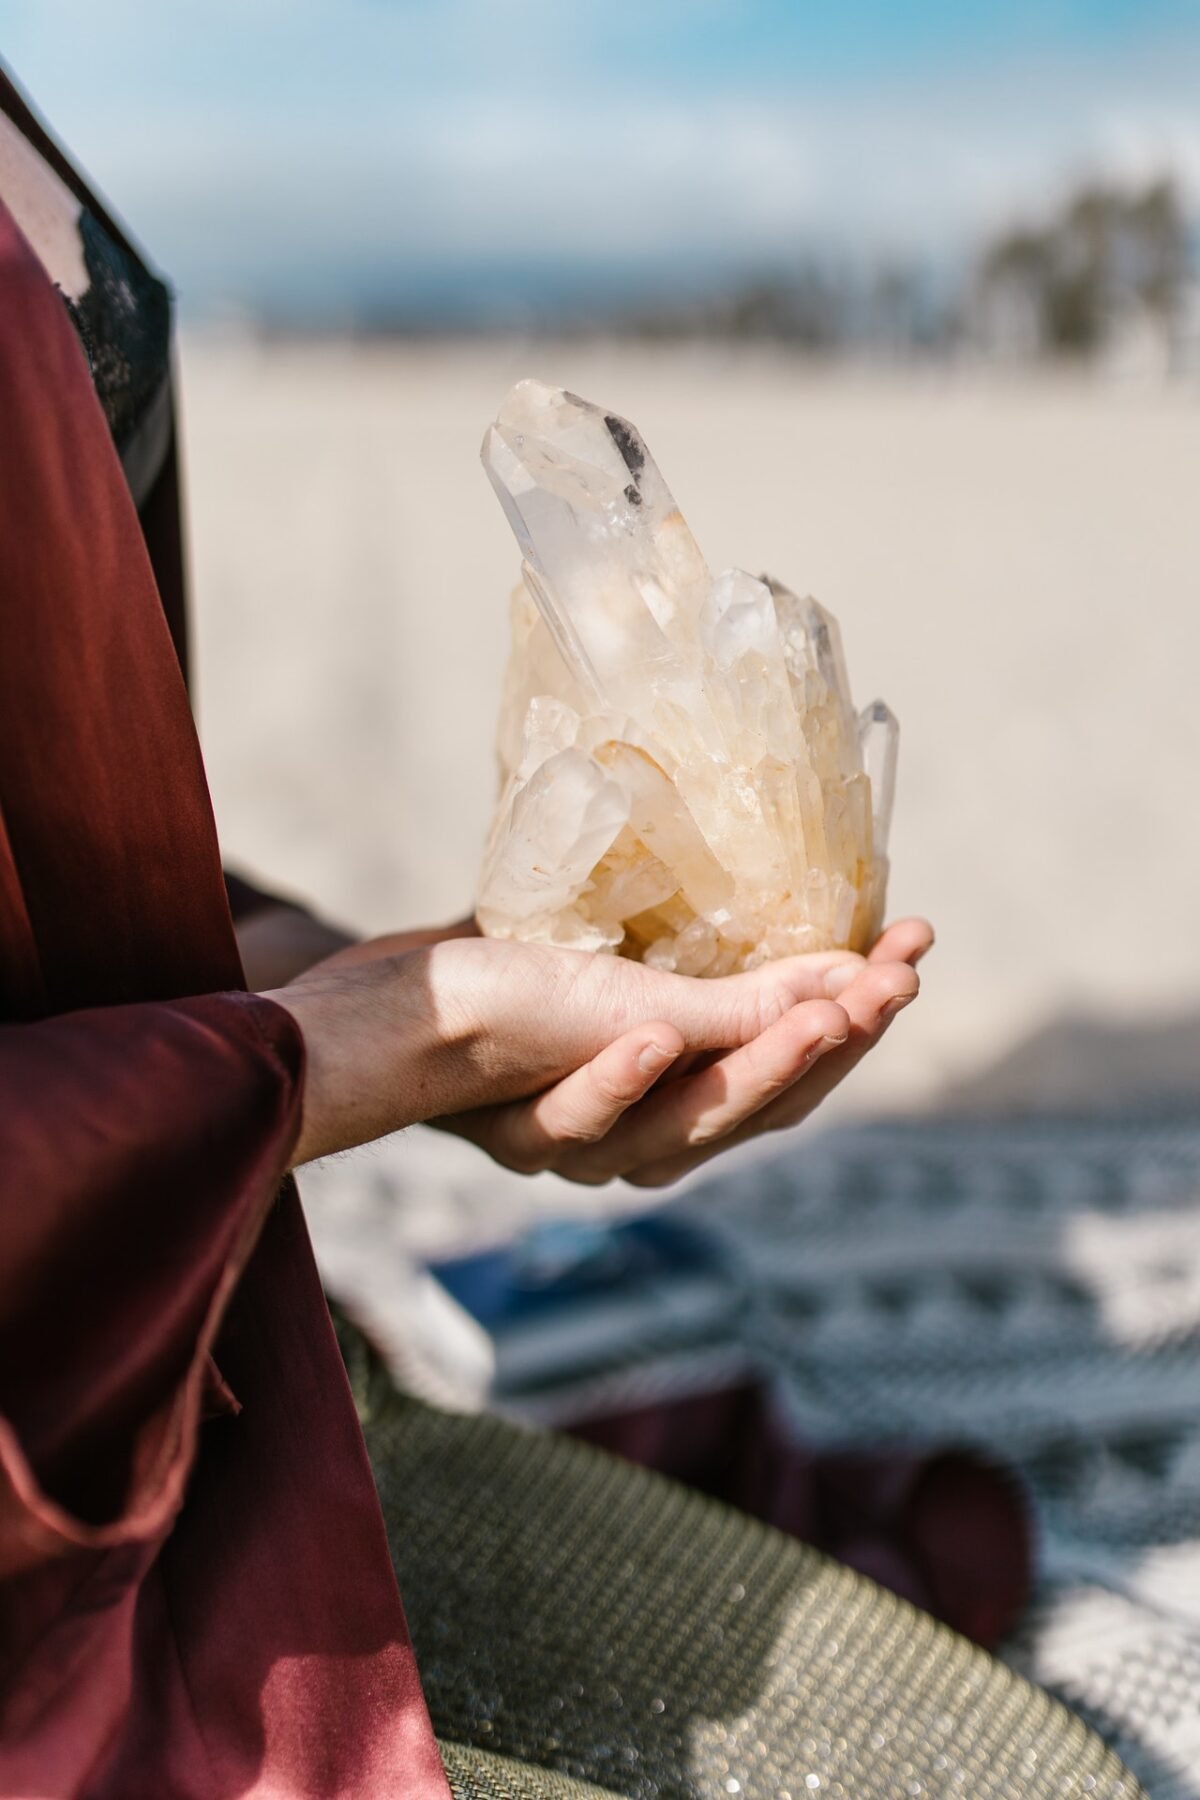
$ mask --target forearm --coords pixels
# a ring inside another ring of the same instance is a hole
[[[582,967],[591,970],[591,960],[566,952],[517,958],[525,974],[505,975],[511,961],[503,946],[454,941],[454,932],[400,934],[349,950],[265,995],[294,1016],[307,1048],[301,1127],[293,1166],[393,1133],[409,1125],[473,1107],[498,1105],[540,1091],[589,1058],[615,1035],[612,1019],[604,1005],[570,998]]]
[[[305,1063],[301,1130],[292,1158],[293,1168],[401,1129],[421,1117],[422,1066],[431,1047],[406,981],[398,978],[367,986],[350,971],[334,971],[267,991],[264,996],[285,1009],[295,1019],[305,1043]]]
[[[249,986],[288,1010],[300,1026],[307,1050],[302,1132],[293,1157],[293,1167],[391,1133],[457,1103],[470,1052],[470,1029],[456,1027],[432,998],[425,952],[442,941],[475,934],[474,920],[466,918],[444,927],[421,928],[361,942],[296,907],[284,905],[261,908],[236,926]]]
[[[362,963],[325,966],[264,995],[289,1012],[300,1028],[306,1051],[301,1130],[292,1159],[292,1167],[380,1138],[459,1106],[476,1088],[476,1030],[468,1014],[439,997],[431,974],[431,951],[419,949],[397,955],[379,954]]]

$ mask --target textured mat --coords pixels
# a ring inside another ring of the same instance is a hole
[[[700,1496],[582,1446],[491,1418],[447,1416],[399,1395],[358,1344],[348,1355],[435,1728],[443,1739],[554,1773],[553,1788],[502,1761],[450,1767],[463,1795],[564,1794],[563,1776],[638,1800],[678,1795],[707,1800],[801,1800],[811,1794],[866,1800],[969,1795],[974,1800],[1034,1800],[1089,1795],[1128,1800],[1142,1791],[1098,1738],[1047,1694],[905,1604],[805,1547]]]
[[[1156,1800],[1200,1800],[1200,1117],[1105,1119],[927,1120],[859,1127],[800,1139],[781,1157],[699,1187],[671,1211],[706,1238],[714,1275],[624,1292],[606,1327],[604,1301],[574,1309],[567,1330],[513,1347],[505,1404],[546,1423],[635,1407],[750,1375],[765,1382],[795,1436],[817,1446],[973,1444],[1007,1460],[1031,1494],[1038,1527],[1040,1581],[1034,1610],[1005,1656],[1068,1700],[1112,1743]]]
[[[554,1771],[442,1739],[439,1746],[454,1800],[597,1800],[609,1791]]]

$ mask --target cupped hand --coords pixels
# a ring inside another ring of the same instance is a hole
[[[669,1183],[729,1145],[803,1119],[876,1041],[918,988],[913,966],[933,939],[925,922],[910,919],[888,929],[867,959],[840,952],[782,960],[748,973],[707,981],[667,974],[627,960],[479,938],[466,921],[446,930],[378,940],[342,951],[270,996],[296,1016],[308,1048],[303,1120],[296,1165],[424,1120],[471,1138],[505,1166],[526,1171],[554,1169],[572,1180],[593,1184],[619,1177],[644,1186]]]
[[[698,1048],[666,1016],[626,1030],[585,1064],[530,1100],[472,1110],[432,1121],[477,1143],[502,1165],[525,1172],[549,1171],[590,1186],[621,1178],[641,1187],[667,1186],[722,1151],[759,1134],[786,1129],[807,1117],[876,1043],[920,988],[915,966],[933,944],[933,930],[925,920],[913,918],[889,926],[866,958],[840,953],[791,959],[746,976],[696,984],[714,996],[728,984],[746,983],[744,1029],[739,1041],[714,1058],[688,1057]],[[616,959],[594,959],[600,969],[621,965]]]
[[[735,1133],[750,1115],[834,1049],[852,1048],[856,1016],[830,996],[848,973],[860,980],[862,959],[833,954],[788,959],[714,982],[670,975],[624,959],[480,938],[438,935],[432,943],[394,953],[394,940],[333,957],[271,996],[298,1020],[309,1052],[297,1163],[385,1135],[418,1120],[449,1120],[510,1166],[557,1166],[586,1182],[626,1173],[656,1180],[661,1162]],[[719,1057],[713,1067],[681,1078],[677,1094],[648,1094],[667,1064],[698,1052]],[[873,973],[887,985],[915,986],[910,970],[881,963]],[[602,1165],[583,1160],[583,1146],[612,1136],[618,1122],[622,1133],[604,1146]]]

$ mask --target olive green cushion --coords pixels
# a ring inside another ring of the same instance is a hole
[[[1142,1790],[1103,1743],[1064,1707],[993,1658],[871,1582],[775,1531],[701,1495],[565,1438],[533,1432],[494,1418],[439,1413],[398,1393],[359,1341],[345,1345],[429,1706],[441,1740],[489,1753],[475,1762],[447,1749],[452,1786],[463,1796],[569,1795],[562,1776],[637,1800],[676,1795],[715,1800],[919,1800],[930,1795],[977,1800],[1133,1800]]]

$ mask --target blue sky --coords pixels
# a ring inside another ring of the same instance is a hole
[[[551,285],[720,278],[733,269],[785,266],[813,245],[861,255],[955,257],[1000,221],[1047,204],[1073,178],[1096,171],[1134,177],[1168,164],[1200,196],[1200,0],[957,0],[824,0],[820,5],[768,0],[200,0],[0,0],[0,52],[53,125],[173,277],[187,306],[288,301],[333,309],[373,296],[405,300],[456,289],[476,295],[524,279]]]

